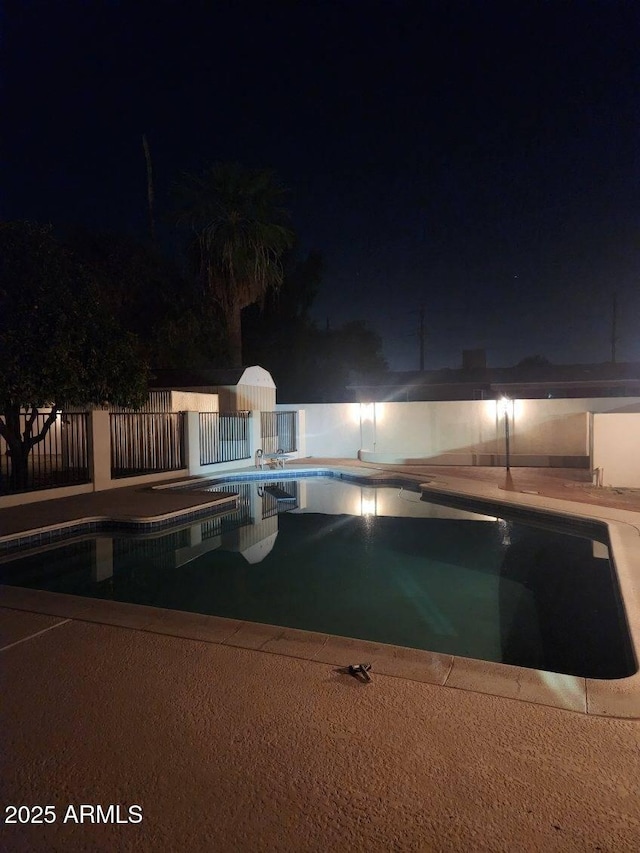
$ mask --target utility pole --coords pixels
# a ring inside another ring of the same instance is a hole
[[[617,293],[614,292],[612,298],[612,316],[611,339],[611,360],[614,365],[616,361],[617,327]]]
[[[154,195],[153,182],[152,167],[149,147],[146,134],[143,134],[142,139],[143,148],[146,162],[147,180],[148,207],[149,217],[149,225],[151,241],[155,246],[156,240],[154,209]]]
[[[422,305],[419,310],[419,328],[420,350],[420,371],[424,373],[425,338],[425,326],[424,322],[425,316],[425,309]]]

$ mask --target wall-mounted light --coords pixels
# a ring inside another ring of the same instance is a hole
[[[362,421],[366,420],[373,421],[375,412],[375,403],[360,403],[360,416]]]
[[[507,416],[509,407],[510,400],[507,396],[503,396],[496,401],[497,411],[500,416]]]

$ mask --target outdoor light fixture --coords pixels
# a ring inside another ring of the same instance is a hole
[[[361,408],[360,412],[362,420],[370,420],[370,421],[374,419],[375,405],[374,403],[361,403]]]

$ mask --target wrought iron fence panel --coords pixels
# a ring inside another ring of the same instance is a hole
[[[88,413],[59,413],[56,417],[42,440],[33,445],[24,466],[14,462],[4,439],[0,438],[0,494],[13,493],[86,483],[90,481],[88,442]],[[38,435],[49,417],[49,413],[37,413],[32,425],[31,436]],[[28,415],[24,412],[20,417],[20,431],[24,436]]]
[[[295,480],[287,480],[270,482],[259,486],[259,493],[262,498],[262,518],[263,520],[299,507],[298,484]],[[283,497],[286,495],[287,496],[283,501]]]
[[[297,451],[296,417],[296,411],[280,411],[276,412],[261,412],[261,448],[264,453],[276,453],[280,450],[287,452]]]
[[[237,506],[223,515],[217,515],[200,523],[201,527],[201,537],[203,542],[245,526],[251,524],[251,489],[253,484],[248,483],[224,484],[215,485],[215,491],[219,491],[237,495]]]
[[[110,413],[111,463],[111,475],[114,479],[150,473],[179,470],[185,468],[184,437],[184,414],[180,413]]]
[[[249,421],[250,412],[248,411],[227,413],[212,412],[200,413],[200,465],[241,460],[250,458]]]

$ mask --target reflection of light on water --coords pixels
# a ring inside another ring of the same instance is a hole
[[[375,516],[377,513],[377,494],[374,488],[361,488],[360,513],[363,516]]]
[[[375,515],[376,509],[375,499],[367,498],[363,498],[361,504],[361,514],[364,516],[368,516]]]
[[[511,546],[511,539],[510,535],[511,531],[511,524],[503,519],[498,519],[498,529],[500,537],[501,545],[506,546]]]

